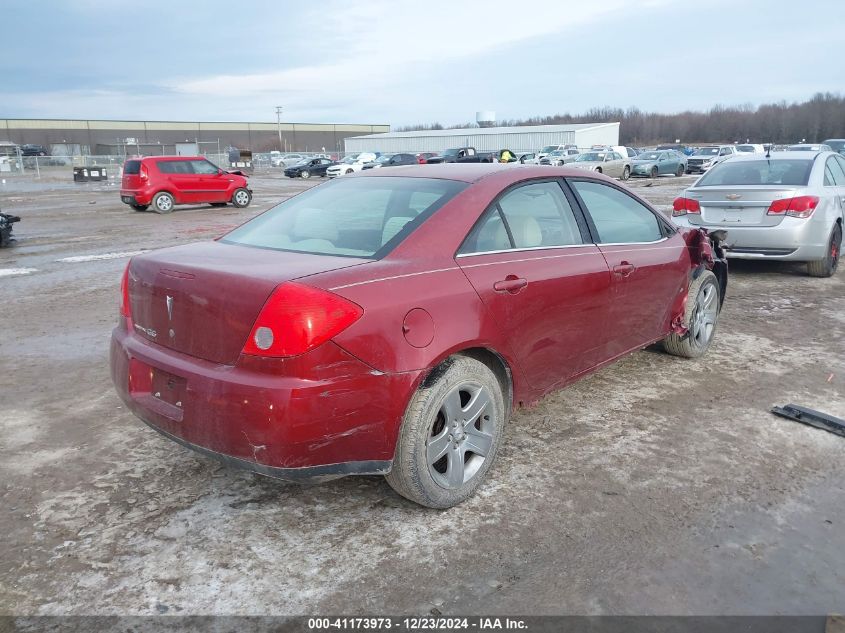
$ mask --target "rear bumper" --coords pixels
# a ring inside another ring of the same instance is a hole
[[[182,354],[149,342],[119,326],[113,330],[110,355],[112,380],[120,397],[136,416],[170,439],[200,453],[234,466],[284,480],[325,479],[351,474],[384,474],[390,470],[398,431],[407,404],[421,372],[386,374],[376,371],[330,341],[301,357],[274,360],[244,357],[234,366],[221,365]],[[152,387],[154,374],[167,377],[167,387]],[[173,397],[165,390],[176,384]]]
[[[785,217],[779,225],[770,227],[754,226],[743,227],[696,225],[690,223],[685,216],[673,219],[678,224],[685,227],[704,228],[711,230],[727,230],[727,237],[725,243],[728,257],[738,259],[791,261],[813,261],[826,257],[831,227],[821,217],[812,217],[808,219]]]
[[[148,191],[143,189],[133,189],[131,190],[121,189],[120,192],[121,201],[127,204],[150,205],[152,198],[152,191]]]

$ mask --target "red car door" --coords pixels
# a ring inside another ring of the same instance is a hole
[[[221,171],[217,166],[205,159],[192,159],[191,163],[196,179],[195,202],[227,202],[231,197],[229,189],[234,179],[233,175]]]
[[[654,211],[622,189],[611,184],[590,180],[567,179],[579,197],[592,231],[612,273],[612,307],[609,313],[610,324],[606,352],[607,358],[611,358],[661,338],[668,333],[671,321],[671,309],[679,293],[685,292],[688,282],[689,265],[686,244],[682,237]]]
[[[487,210],[465,240],[456,259],[508,341],[529,383],[537,389],[546,390],[595,365],[604,343],[603,334],[611,284],[610,274],[604,258],[596,245],[589,243],[587,225],[556,180],[543,180],[517,186],[506,191]]]
[[[157,191],[168,191],[173,195],[177,204],[196,202],[197,177],[194,173],[190,161],[183,159],[160,159],[155,162],[161,175],[160,179],[155,183]]]

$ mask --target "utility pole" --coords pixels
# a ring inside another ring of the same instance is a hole
[[[282,143],[281,122],[281,115],[283,110],[283,106],[276,106],[277,121],[277,125],[280,151],[283,151]]]

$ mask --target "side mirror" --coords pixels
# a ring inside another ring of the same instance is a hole
[[[220,168],[218,168],[217,171],[217,175],[219,176],[224,174],[224,171]]]

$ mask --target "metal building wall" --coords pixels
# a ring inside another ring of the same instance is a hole
[[[516,152],[525,151],[535,151],[547,145],[574,143],[583,148],[587,148],[594,144],[618,145],[619,123],[582,126],[539,126],[544,130],[531,130],[534,126],[502,128],[498,131],[491,133],[474,128],[463,130],[450,130],[414,133],[393,133],[346,138],[344,143],[346,152],[376,151],[385,153],[396,152],[439,152],[451,147],[471,146],[481,151],[491,151],[507,148]],[[556,127],[560,129],[548,129]]]
[[[200,141],[215,142],[219,139],[221,147],[233,146],[256,151],[279,149],[278,130],[277,123],[249,122],[127,121],[35,119],[0,119],[0,141],[8,141],[20,144],[29,143],[47,146],[58,144],[78,144],[94,150],[97,146],[119,146],[128,138],[136,139],[141,144],[161,144],[171,146],[176,143]],[[349,124],[321,124],[281,123],[281,129],[284,146],[290,151],[319,150],[323,147],[332,152],[341,149],[345,137],[369,133],[389,132],[389,125]]]
[[[620,123],[615,123],[601,124],[594,127],[580,129],[576,131],[576,143],[579,148],[589,148],[594,145],[619,145],[619,139]]]

